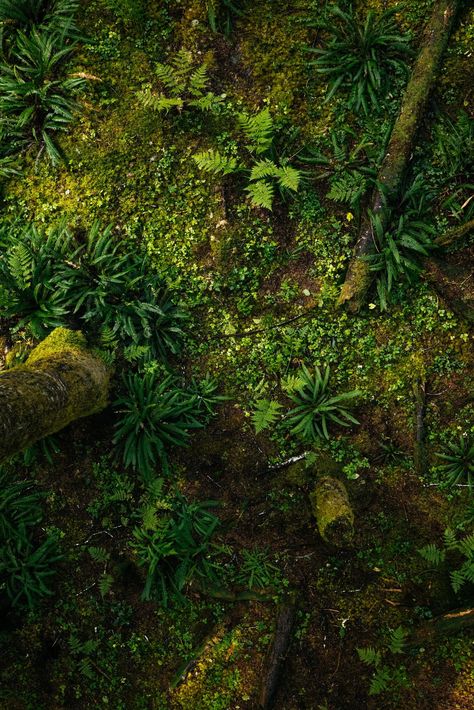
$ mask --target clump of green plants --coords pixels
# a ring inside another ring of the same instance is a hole
[[[446,484],[451,487],[464,483],[469,487],[470,494],[473,490],[474,462],[474,441],[472,437],[468,436],[460,436],[458,442],[455,441],[448,443],[444,451],[436,454],[444,463],[438,467],[446,479]]]
[[[419,554],[430,564],[437,567],[448,561],[450,556],[456,560],[463,558],[461,566],[449,572],[452,587],[455,593],[459,593],[463,586],[469,583],[474,584],[474,533],[468,533],[459,539],[455,532],[446,528],[444,535],[444,547],[440,548],[436,545],[431,543],[418,550]]]
[[[169,353],[176,354],[179,350],[182,332],[178,324],[185,316],[184,311],[172,301],[160,275],[147,270],[146,257],[113,236],[111,226],[103,229],[95,222],[85,238],[80,241],[64,224],[45,235],[31,225],[22,230],[12,229],[11,225],[3,224],[0,233],[0,244],[3,249],[0,259],[0,303],[6,317],[16,320],[16,329],[29,328],[33,336],[40,338],[53,328],[62,325],[78,325],[101,338],[102,347],[123,347],[130,360],[140,357],[145,359],[160,358],[165,359]]]
[[[145,88],[141,94],[141,100],[145,106],[159,112],[168,111],[173,108],[179,112],[192,107],[202,111],[215,111],[223,101],[222,97],[214,94],[209,88],[209,80],[206,62],[195,68],[193,61],[192,54],[182,48],[168,64],[158,63],[155,68],[155,73],[162,89],[159,93],[154,92],[151,87]]]
[[[156,468],[159,462],[165,473],[169,473],[169,466],[167,450],[171,446],[181,447],[187,445],[191,430],[203,427],[203,423],[198,419],[200,412],[197,396],[184,390],[173,375],[164,376],[156,369],[145,373],[125,374],[123,378],[124,392],[114,403],[119,417],[117,422],[113,441],[126,467],[130,467],[140,472],[145,482],[151,482],[156,476]]]
[[[50,534],[39,545],[34,539],[35,531],[43,516],[41,506],[44,495],[34,489],[29,481],[15,481],[3,467],[0,471],[0,590],[5,591],[13,607],[26,606],[30,609],[34,609],[42,598],[52,594],[50,586],[51,578],[56,574],[55,565],[61,558],[56,535]]]
[[[235,20],[243,15],[247,7],[248,0],[207,0],[206,4],[207,8],[208,22],[213,32],[222,32],[227,38],[231,34]]]
[[[58,4],[58,12],[51,6],[49,15],[45,9],[50,4],[31,3],[23,8],[21,4],[14,13],[20,21],[35,18],[35,9],[40,13],[45,12],[45,24],[33,25],[27,32],[19,29],[9,38],[0,65],[0,174],[7,176],[14,170],[13,159],[20,153],[29,149],[31,145],[37,145],[40,154],[44,149],[53,163],[57,163],[64,157],[56,139],[58,134],[66,130],[73,119],[78,106],[76,97],[86,83],[84,76],[67,74],[65,67],[75,48],[76,42],[70,38],[74,26],[73,13],[76,7],[74,3]],[[3,7],[4,15],[8,8]]]
[[[56,31],[66,37],[76,32],[75,17],[78,7],[77,0],[0,0],[0,22],[4,22],[3,32],[10,24],[16,29],[26,30],[36,26],[47,27]]]
[[[317,59],[308,62],[309,66],[314,66],[318,72],[328,76],[329,82],[327,100],[331,99],[340,88],[348,90],[347,106],[356,113],[362,109],[366,115],[371,110],[380,108],[380,102],[387,92],[394,71],[405,74],[408,72],[406,59],[410,52],[408,36],[401,34],[395,20],[397,7],[378,14],[371,10],[362,24],[351,4],[346,11],[336,5],[331,9],[328,21],[314,23],[309,20],[308,24],[325,30],[330,37],[324,48],[306,47],[307,51],[318,55]]]
[[[278,567],[269,560],[269,554],[264,550],[254,549],[242,550],[242,561],[239,567],[235,578],[237,583],[244,585],[251,590],[255,588],[263,588],[275,586],[280,580],[280,571]]]
[[[242,113],[238,115],[238,125],[244,138],[242,156],[238,158],[234,156],[227,156],[214,149],[201,152],[194,155],[194,159],[200,169],[206,172],[223,175],[236,174],[241,174],[245,176],[248,182],[245,189],[253,206],[265,208],[271,210],[275,194],[275,188],[279,190],[282,196],[297,192],[302,178],[302,172],[291,165],[288,157],[277,155],[275,126],[269,109],[265,108],[257,114],[251,115]]]
[[[187,584],[194,580],[201,586],[216,583],[216,576],[210,556],[211,550],[211,541],[220,523],[219,518],[209,511],[218,504],[213,501],[189,502],[179,491],[163,497],[162,491],[163,481],[158,479],[155,483],[148,502],[143,511],[143,520],[141,526],[133,529],[134,540],[132,548],[137,558],[138,564],[146,569],[146,579],[142,599],[155,599],[166,606],[170,600],[177,602],[183,601],[183,592]]]
[[[367,665],[373,667],[374,669],[369,689],[369,696],[378,695],[384,692],[395,692],[400,689],[408,686],[408,680],[405,665],[393,667],[387,663],[387,652],[394,655],[403,654],[405,645],[407,633],[401,626],[396,629],[390,631],[388,641],[383,649],[377,649],[373,647],[361,648],[357,648],[357,652],[360,660]]]
[[[329,439],[329,432],[328,425],[332,423],[345,427],[349,427],[353,424],[359,424],[358,420],[349,412],[348,403],[362,394],[360,390],[355,390],[337,395],[331,395],[329,388],[330,368],[326,365],[323,374],[317,366],[313,374],[303,365],[301,371],[298,376],[300,381],[294,390],[288,393],[289,397],[297,405],[289,411],[287,421],[292,433],[296,434],[305,441],[314,442],[322,438]]]
[[[366,257],[372,271],[376,273],[377,291],[381,310],[386,310],[391,297],[394,285],[405,279],[411,284],[422,269],[422,258],[427,256],[435,247],[433,240],[436,231],[429,214],[429,197],[422,183],[421,175],[416,177],[411,186],[404,194],[400,202],[400,217],[393,215],[387,228],[383,223],[379,214],[371,214],[376,251]]]

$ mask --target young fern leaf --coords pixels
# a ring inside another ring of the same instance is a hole
[[[296,192],[298,189],[301,177],[301,171],[298,170],[288,165],[278,168],[277,176],[280,187],[291,190]]]
[[[243,132],[249,142],[247,146],[250,151],[258,155],[267,151],[271,146],[274,136],[274,131],[273,120],[268,108],[265,108],[257,114],[253,115],[244,114],[242,113],[238,115],[238,121]]]
[[[276,422],[282,407],[277,401],[264,399],[256,401],[256,406],[252,416],[252,422],[254,426],[256,435]]]
[[[258,181],[251,183],[245,188],[247,193],[249,194],[250,200],[253,205],[263,207],[269,210],[272,210],[272,206],[274,195],[274,185],[263,180],[258,180]]]
[[[445,559],[445,551],[440,549],[435,545],[431,543],[422,548],[417,551],[425,560],[431,564],[436,565],[440,565]]]
[[[264,178],[273,177],[278,177],[280,173],[280,168],[270,159],[267,158],[256,161],[251,170],[250,177],[250,181],[260,180]]]
[[[396,629],[391,631],[390,636],[388,649],[394,654],[399,654],[403,653],[405,645],[407,634],[406,630],[400,626]]]
[[[238,162],[236,158],[228,158],[222,155],[217,151],[213,149],[209,149],[208,151],[201,152],[194,155],[193,158],[199,168],[204,171],[213,173],[226,175],[237,171],[239,168]]]
[[[357,648],[356,650],[360,660],[367,665],[372,665],[377,667],[381,661],[381,655],[380,651],[372,647],[367,647],[365,648]]]

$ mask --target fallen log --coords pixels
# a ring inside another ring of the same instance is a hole
[[[354,514],[350,504],[345,486],[338,479],[327,476],[319,480],[310,498],[319,533],[324,541],[336,547],[346,547],[352,539],[354,531]]]
[[[265,670],[262,677],[259,698],[259,706],[264,710],[268,710],[274,706],[275,694],[291,640],[292,631],[294,626],[296,611],[296,606],[295,597],[291,596],[280,608],[272,641],[269,648],[265,663]]]
[[[373,195],[371,211],[373,215],[378,215],[384,228],[387,226],[391,208],[395,206],[411,157],[418,126],[424,113],[431,89],[435,81],[437,70],[448,41],[454,17],[460,5],[460,0],[438,0],[435,4],[431,17],[425,29],[421,44],[421,48],[403,97],[400,112],[392,131],[387,151],[377,177],[377,187]],[[360,232],[338,301],[338,305],[344,305],[352,312],[358,312],[363,304],[372,281],[372,273],[366,258],[374,249],[374,238],[371,219],[368,213],[362,223]]]
[[[427,622],[420,627],[409,636],[406,642],[407,646],[420,646],[435,640],[440,637],[452,635],[465,631],[474,627],[474,608],[465,608],[450,611]]]
[[[434,240],[436,245],[444,247],[451,245],[455,241],[470,233],[472,231],[474,231],[474,220],[469,220],[463,224],[453,227],[445,232]]]
[[[474,323],[474,276],[472,268],[469,264],[454,265],[443,262],[437,259],[432,258],[424,260],[424,269],[423,276],[451,309],[455,313],[461,318],[465,320],[469,323]]]

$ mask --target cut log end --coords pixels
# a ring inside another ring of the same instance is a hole
[[[347,492],[343,483],[337,479],[329,477],[324,477],[318,481],[314,490],[310,497],[319,532],[324,541],[335,547],[346,547],[351,543],[354,532],[354,514],[349,501]]]

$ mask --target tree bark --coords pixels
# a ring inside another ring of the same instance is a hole
[[[259,698],[259,705],[262,710],[268,710],[274,706],[275,695],[280,677],[291,640],[296,614],[296,607],[294,594],[280,607],[273,637],[265,663],[266,667],[262,677]]]
[[[437,70],[448,41],[454,17],[460,4],[460,0],[438,0],[435,5],[430,20],[425,29],[420,51],[416,61],[402,101],[401,110],[393,128],[387,151],[377,177],[377,185],[372,202],[372,213],[379,216],[383,226],[387,226],[391,208],[395,206],[410,160],[419,123],[424,113],[431,89],[435,81]],[[365,257],[374,251],[374,239],[371,221],[367,213],[363,221],[361,229],[338,301],[338,305],[344,305],[352,312],[357,313],[363,305],[372,281],[372,274]]]
[[[425,425],[426,403],[426,382],[418,378],[414,386],[414,392],[416,403],[416,417],[415,430],[414,457],[415,469],[418,475],[422,476],[427,473],[428,463],[428,459],[426,447],[426,434]]]
[[[470,263],[458,265],[445,263],[437,259],[432,258],[424,260],[424,269],[423,276],[432,286],[439,295],[458,316],[469,323],[474,325],[474,274]]]
[[[310,497],[319,532],[323,540],[336,547],[344,547],[349,544],[353,536],[354,530],[353,526],[354,520],[354,514],[350,505],[346,489],[343,483],[337,479],[327,476],[320,479]]]
[[[107,405],[110,371],[102,360],[87,349],[84,335],[62,328],[58,328],[33,350],[25,364],[0,373],[0,462],[29,446],[44,437],[58,431],[74,420],[93,414],[103,409]]]

